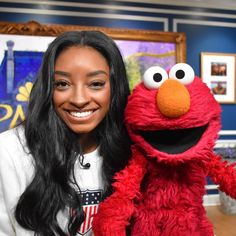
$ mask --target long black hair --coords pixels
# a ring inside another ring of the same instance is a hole
[[[15,212],[15,216],[18,223],[23,227],[34,231],[36,236],[51,236],[58,235],[65,236],[66,234],[60,227],[57,221],[57,215],[59,211],[63,211],[69,209],[74,209],[73,214],[69,216],[68,232],[71,236],[76,235],[76,232],[84,220],[84,215],[80,199],[79,183],[77,184],[73,178],[74,164],[78,155],[81,151],[78,143],[79,135],[72,132],[55,112],[52,101],[54,68],[55,62],[60,53],[67,48],[74,46],[89,46],[100,52],[106,59],[110,69],[110,77],[111,95],[110,108],[104,119],[96,129],[96,133],[100,146],[99,150],[103,160],[103,176],[105,184],[104,197],[108,196],[111,192],[111,185],[114,174],[125,166],[130,156],[130,141],[125,128],[123,115],[129,93],[129,88],[124,64],[119,50],[112,39],[99,31],[74,31],[72,32],[66,32],[56,38],[49,46],[44,55],[43,62],[33,87],[30,97],[27,114],[24,123],[26,140],[29,151],[33,158],[35,169],[35,174],[31,182],[21,196],[18,202]]]

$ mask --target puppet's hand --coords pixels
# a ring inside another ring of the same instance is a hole
[[[93,225],[93,231],[95,236],[126,236],[126,228],[129,224],[129,221],[133,213],[134,209],[134,205],[133,200],[139,196],[140,190],[140,184],[142,180],[146,170],[146,164],[147,160],[139,153],[137,149],[133,148],[132,158],[129,164],[125,169],[118,173],[115,177],[115,181],[113,184],[114,193],[103,202],[99,206],[98,214],[94,216]]]
[[[236,168],[235,170],[236,163],[229,164],[227,161],[222,161],[222,158],[219,156],[214,155],[212,156],[212,160],[210,163],[208,167],[209,169],[209,174],[214,182],[217,184],[219,184],[219,189],[227,194],[233,198],[236,199]]]
[[[115,194],[100,204],[99,209],[99,213],[94,217],[93,222],[93,231],[95,236],[126,236],[126,228],[129,224],[129,219],[133,212],[133,207],[134,207],[131,201],[127,200],[121,199]]]

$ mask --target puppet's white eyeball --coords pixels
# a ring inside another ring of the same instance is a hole
[[[145,87],[149,88],[150,89],[154,89],[159,88],[164,81],[168,79],[168,75],[166,71],[161,67],[157,66],[153,66],[153,67],[148,68],[145,72],[143,76],[143,80]]]
[[[193,79],[194,81],[195,74],[193,69],[190,65],[183,63],[179,63],[175,65],[174,65],[169,72],[169,76],[171,79],[175,79],[179,81],[181,83],[185,85],[192,83]]]

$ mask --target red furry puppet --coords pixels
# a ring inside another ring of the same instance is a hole
[[[125,121],[131,138],[133,142],[132,157],[127,167],[115,176],[115,181],[113,185],[114,191],[100,206],[98,213],[94,219],[93,228],[95,236],[125,236],[128,227],[132,236],[214,236],[213,227],[207,218],[203,203],[203,196],[205,192],[206,176],[210,176],[213,181],[219,185],[219,189],[232,197],[236,199],[236,172],[233,165],[229,165],[212,151],[220,129],[220,119],[221,109],[208,88],[199,78],[195,77],[193,69],[188,64],[180,63],[173,66],[168,73],[160,67],[156,66],[151,67],[144,73],[143,80],[134,90],[130,98],[125,113]]]

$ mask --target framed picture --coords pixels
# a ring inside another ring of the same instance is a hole
[[[27,107],[27,101],[44,53],[47,48],[49,43],[58,35],[66,31],[98,30],[103,32],[113,38],[117,44],[123,56],[126,67],[131,90],[141,79],[143,73],[150,65],[159,65],[167,69],[178,62],[186,62],[186,41],[185,34],[172,32],[164,32],[148,30],[135,30],[87,26],[48,24],[41,24],[35,21],[31,21],[26,23],[20,23],[0,22],[0,132],[12,127],[24,120]]]
[[[210,89],[214,96],[218,102],[223,104],[236,103],[236,87],[235,89],[236,83],[236,54],[215,53],[205,52],[201,52],[201,75],[203,82],[205,82]]]

